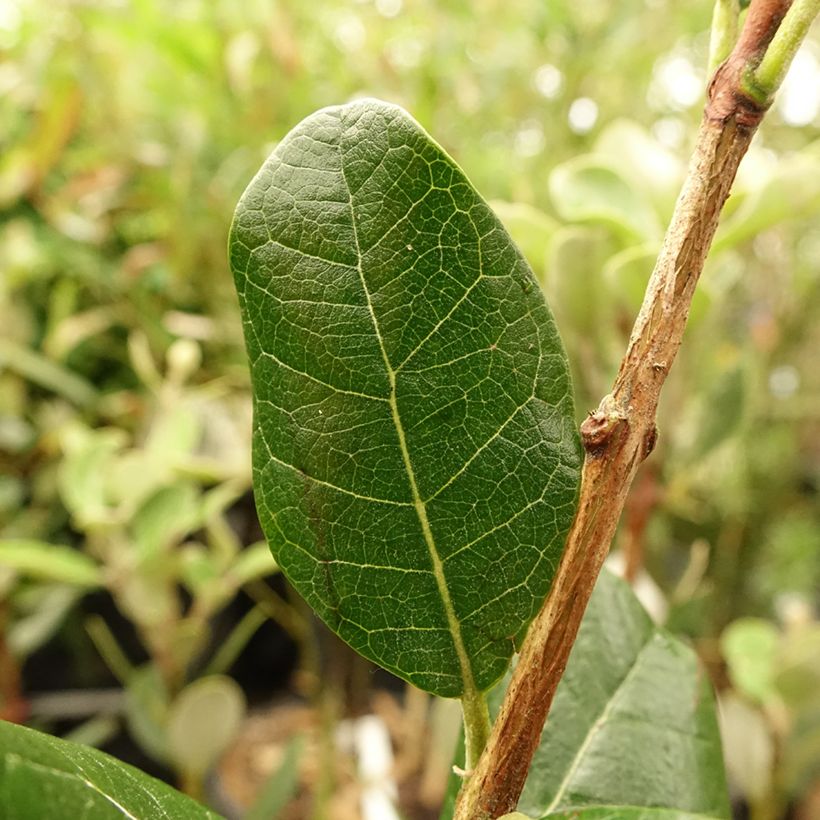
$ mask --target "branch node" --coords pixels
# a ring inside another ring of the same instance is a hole
[[[585,451],[592,457],[598,457],[602,456],[615,433],[627,419],[627,414],[620,409],[611,394],[604,397],[598,409],[590,414],[581,425],[580,432]]]
[[[744,62],[740,62],[733,56],[719,66],[711,80],[708,88],[705,115],[709,121],[724,124],[734,117],[739,127],[754,130],[762,120],[771,103],[770,99],[761,99],[754,94],[754,88],[750,81],[752,73]]]

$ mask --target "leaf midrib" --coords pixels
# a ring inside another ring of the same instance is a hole
[[[443,606],[448,626],[458,661],[463,683],[462,699],[466,702],[474,701],[481,696],[475,682],[472,667],[447,583],[443,564],[430,525],[425,503],[419,491],[407,444],[404,428],[399,411],[396,396],[396,373],[389,360],[373,306],[371,295],[364,274],[352,190],[345,171],[342,139],[340,135],[339,150],[341,176],[347,190],[350,208],[352,232],[356,254],[356,268],[367,303],[369,313],[389,381],[390,390],[389,403],[406,473],[408,477],[414,506],[428,551],[436,584]]]

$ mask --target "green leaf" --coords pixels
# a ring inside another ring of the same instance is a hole
[[[115,820],[119,818],[138,818],[144,820],[194,820],[220,817],[169,786],[95,749],[61,740],[24,727],[0,721],[0,815],[6,820],[40,820],[45,817],[62,818],[77,817],[86,820]]]
[[[249,810],[244,814],[244,820],[265,820],[278,817],[282,810],[295,795],[299,786],[299,767],[305,744],[305,736],[297,735],[286,745],[280,764],[265,783],[260,793]]]
[[[239,685],[228,676],[212,675],[197,680],[185,687],[172,703],[167,717],[167,731],[170,756],[180,770],[199,777],[204,776],[234,738],[239,728],[245,712],[245,697]]]
[[[129,732],[133,738],[146,753],[156,760],[169,763],[170,755],[168,746],[167,725],[170,706],[167,688],[156,666],[149,664],[145,664],[131,674],[127,682],[125,705],[125,716]]]
[[[575,509],[581,454],[575,427],[567,362],[554,324],[530,269],[494,214],[445,152],[401,109],[372,99],[320,111],[304,121],[281,142],[241,198],[231,231],[229,252],[241,303],[255,398],[254,481],[261,522],[278,564],[319,615],[356,650],[423,689],[446,697],[489,688],[505,671],[518,633],[529,623],[546,594]]]
[[[811,711],[817,709],[816,694],[820,688],[820,623],[811,622],[790,628],[776,659],[777,667],[774,681],[778,694],[792,711]]]
[[[618,171],[634,188],[647,196],[665,221],[670,217],[684,176],[685,166],[679,156],[665,147],[636,121],[620,118],[608,124],[597,138],[593,150],[596,156],[616,167]]]
[[[23,659],[38,649],[50,639],[64,623],[71,609],[82,596],[85,589],[74,585],[52,584],[42,585],[38,584],[18,591],[14,596],[15,619],[8,629],[7,639],[12,651]]]
[[[9,339],[0,339],[0,368],[14,371],[34,384],[58,394],[82,408],[94,406],[98,399],[97,393],[93,386],[80,376],[36,351],[18,344]]]
[[[558,692],[518,808],[535,816],[582,807],[664,808],[719,817],[729,817],[728,799],[713,697],[708,680],[700,669],[694,652],[673,636],[653,624],[627,585],[606,571],[600,576]]]
[[[703,401],[695,440],[692,447],[692,459],[698,461],[739,430],[741,427],[748,403],[747,396],[749,392],[747,369],[743,361],[731,365],[715,375]]]
[[[545,277],[552,238],[559,226],[553,219],[541,211],[527,204],[493,200],[490,205],[518,246],[540,281]]]
[[[112,468],[124,446],[126,437],[123,430],[105,428],[93,431],[81,427],[66,435],[65,454],[58,468],[58,483],[63,502],[82,527],[108,520],[112,517],[112,501],[109,481]]]
[[[778,670],[778,659],[780,636],[777,627],[768,621],[758,618],[743,618],[735,621],[724,630],[720,640],[721,650],[727,664],[730,677],[736,689],[748,697],[761,703],[769,702],[775,693],[774,681],[775,675]]]
[[[712,255],[751,239],[768,229],[785,221],[811,216],[820,210],[820,193],[816,181],[820,172],[820,142],[816,142],[800,151],[771,163],[770,168],[761,167],[750,179],[751,189],[734,214],[721,224],[714,241]]]
[[[603,806],[580,809],[574,809],[548,814],[550,820],[593,820],[717,820],[713,816],[697,813],[659,808],[614,806],[608,807]]]
[[[518,809],[534,817],[575,817],[587,819],[676,820],[699,817],[726,818],[730,816],[719,734],[710,684],[700,669],[694,652],[667,632],[653,624],[627,584],[604,569],[599,578],[534,757]],[[498,686],[490,695],[491,712],[497,711],[507,682]],[[450,816],[454,794],[451,787],[448,806],[442,817]]]
[[[232,582],[239,586],[249,582],[276,574],[280,569],[272,557],[270,551],[264,543],[251,544],[242,550],[231,567],[229,572]]]
[[[160,488],[147,498],[137,511],[131,523],[133,536],[139,559],[144,560],[158,557],[165,553],[194,527],[199,511],[199,496],[196,485],[182,481],[171,485]]]
[[[70,584],[76,586],[93,588],[102,585],[102,574],[96,563],[86,555],[68,546],[54,545],[44,542],[22,539],[0,539],[0,566],[6,566],[18,573],[40,581],[47,581]]]
[[[554,236],[551,248],[546,290],[550,303],[560,322],[585,339],[599,335],[613,324],[611,314],[611,304],[601,277],[601,272],[606,260],[612,251],[612,242],[608,235],[600,228],[572,226],[559,229]]]
[[[629,239],[638,238],[648,240],[659,238],[661,233],[660,223],[651,203],[646,196],[631,185],[620,172],[602,158],[588,155],[574,158],[554,168],[549,178],[550,194],[556,211],[563,219],[573,222],[598,222],[608,225]]]

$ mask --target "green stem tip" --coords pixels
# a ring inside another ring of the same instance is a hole
[[[759,64],[751,73],[749,81],[754,87],[755,93],[770,100],[782,83],[796,53],[806,37],[813,22],[820,12],[820,0],[796,0],[789,9]]]
[[[712,19],[709,50],[709,74],[711,75],[716,69],[730,54],[737,40],[739,26],[738,22],[741,8],[739,0],[716,0]]]

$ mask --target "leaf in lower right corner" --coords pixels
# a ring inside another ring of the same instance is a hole
[[[731,816],[713,693],[693,651],[670,633],[654,625],[627,584],[604,569],[596,585],[531,766],[517,810],[529,817],[553,820],[725,820]],[[440,820],[451,819],[460,780],[452,775]],[[490,693],[491,711],[497,713],[509,676]],[[456,766],[463,762],[463,746],[455,757]]]
[[[584,820],[687,820],[730,817],[721,747],[711,688],[691,649],[666,631],[655,626],[625,583],[605,571],[600,577],[557,694],[518,809],[532,816]]]
[[[715,820],[717,819],[707,815],[671,809],[657,808],[627,807],[591,807],[583,809],[576,809],[548,814],[549,820]]]

